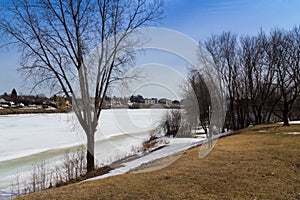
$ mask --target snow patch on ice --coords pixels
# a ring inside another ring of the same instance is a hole
[[[300,124],[300,121],[291,121],[290,124]]]
[[[295,135],[299,135],[300,133],[300,132],[287,132],[283,134]]]
[[[163,148],[145,155],[141,157],[136,159],[122,164],[122,167],[115,169],[104,175],[96,177],[86,180],[86,181],[102,179],[109,177],[126,173],[133,169],[137,168],[143,164],[148,163],[155,160],[169,156],[177,153],[182,152],[188,149],[203,143],[207,140],[203,138],[174,138],[170,140],[170,143]]]

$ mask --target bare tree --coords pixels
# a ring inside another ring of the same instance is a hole
[[[267,36],[261,31],[258,36],[249,36],[241,38],[240,62],[242,69],[242,73],[243,77],[242,79],[245,84],[244,89],[244,95],[247,101],[250,100],[251,109],[247,111],[253,113],[255,119],[254,123],[259,124],[268,122],[272,113],[274,108],[278,102],[279,98],[273,98],[277,87],[275,80],[276,76],[275,77],[274,63],[270,58],[274,57],[268,52],[269,46]]]
[[[274,30],[270,35],[270,44],[272,44],[272,51],[275,52],[276,56],[274,56],[275,67],[277,84],[278,84],[278,90],[280,94],[281,99],[279,106],[283,107],[280,110],[282,114],[283,123],[284,127],[289,125],[289,113],[291,110],[300,93],[300,39],[300,27],[296,27],[290,31],[278,30]]]
[[[162,1],[158,0],[62,0],[55,1],[46,0],[15,0],[2,2],[6,8],[1,15],[0,29],[6,45],[17,44],[22,54],[20,70],[28,77],[33,78],[37,86],[43,83],[49,86],[58,86],[67,98],[73,97],[73,107],[79,122],[86,133],[87,139],[87,172],[92,171],[94,167],[95,134],[101,112],[107,92],[113,81],[122,80],[126,65],[134,60],[133,45],[138,45],[141,41],[137,38],[131,36],[137,28],[145,26],[158,21],[161,17]]]
[[[229,100],[229,110],[228,121],[230,121],[231,128],[236,129],[237,125],[235,117],[235,101],[238,97],[238,91],[236,86],[238,85],[237,80],[238,82],[238,60],[237,53],[238,49],[237,36],[229,32],[224,32],[220,35],[214,35],[205,42],[205,46],[208,51],[212,57],[216,66],[218,71],[220,72],[221,78],[226,85],[225,85],[228,91],[227,96]]]
[[[186,112],[186,116],[188,121],[192,126],[200,124],[203,129],[204,130],[206,135],[208,136],[209,117],[210,108],[211,104],[211,99],[210,94],[204,79],[203,77],[198,70],[194,69],[190,68],[192,69],[189,69],[189,73],[187,82],[183,88],[184,106]]]
[[[180,129],[182,125],[182,111],[179,109],[173,109],[165,113],[164,114],[160,123],[157,128],[157,129],[161,129],[164,131],[165,135],[166,136],[170,137],[170,136],[174,137],[177,135],[181,135],[179,134],[178,134]]]

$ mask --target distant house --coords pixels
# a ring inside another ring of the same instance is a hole
[[[164,98],[160,99],[158,101],[159,104],[168,104],[166,105],[172,104],[172,101],[168,99]]]
[[[158,103],[158,99],[156,98],[145,98],[144,101],[145,99],[145,104],[157,104]]]
[[[5,99],[1,98],[0,99],[0,104],[8,103],[7,102]]]
[[[12,104],[11,103],[2,98],[0,100],[0,106],[3,107],[8,107]]]

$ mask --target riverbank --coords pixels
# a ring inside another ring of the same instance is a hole
[[[0,115],[4,115],[21,114],[40,114],[47,113],[45,114],[56,113],[66,113],[71,111],[71,109],[69,108],[52,109],[38,108],[14,108],[8,107],[10,108],[4,108],[0,107]],[[172,109],[178,109],[182,108],[180,106],[160,105],[144,105],[142,106],[132,107],[124,105],[115,105],[112,107],[104,107],[103,110],[114,109],[167,109],[165,110]]]
[[[20,199],[293,199],[298,200],[300,197],[300,182],[299,178],[300,172],[300,133],[300,125],[292,125],[289,127],[283,127],[279,125],[261,125],[242,130],[241,134],[224,137],[219,140],[210,154],[203,159],[199,159],[199,147],[192,148],[184,153],[181,157],[177,159],[171,164],[159,170],[154,171],[156,167],[168,163],[171,155],[144,165],[143,169],[139,168],[131,171],[136,172],[146,169],[152,171],[145,173],[128,173],[99,180],[89,181],[27,195],[17,198]]]
[[[27,108],[1,108],[0,111],[0,115],[4,115],[21,114],[34,114],[51,113],[66,113],[69,111],[66,109],[49,109],[37,108],[33,109]]]

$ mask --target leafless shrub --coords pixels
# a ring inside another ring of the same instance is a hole
[[[145,140],[142,144],[142,152],[146,152],[154,148],[158,142],[157,138],[158,140],[158,138],[155,134],[151,133],[149,139]]]
[[[61,167],[63,169],[56,167],[54,177],[56,178],[52,181],[54,182],[56,187],[63,185],[64,185],[68,182],[78,179],[86,174],[86,158],[85,153],[83,148],[82,148],[80,149],[79,149],[75,152],[71,154],[67,153],[64,156],[64,161]]]
[[[79,179],[86,175],[86,158],[85,149],[82,147],[78,149],[73,153],[66,153],[64,156],[63,164],[52,167],[43,160],[39,163],[33,166],[33,169],[31,173],[31,177],[29,182],[25,182],[21,190],[21,187],[19,173],[17,173],[15,178],[12,181],[11,187],[13,188],[11,192],[11,197],[15,197],[24,194],[36,192],[42,190],[49,188],[65,185],[69,182]]]
[[[149,138],[144,141],[143,142],[141,148],[139,148],[139,151],[143,153],[146,153],[152,151],[161,147],[169,143],[167,139],[160,133],[159,129],[155,129],[150,133]]]
[[[160,129],[166,134],[164,135],[169,137],[171,136],[175,137],[177,134],[181,126],[182,120],[182,111],[178,109],[172,109],[164,114],[161,121],[158,126],[157,128],[158,130]]]

